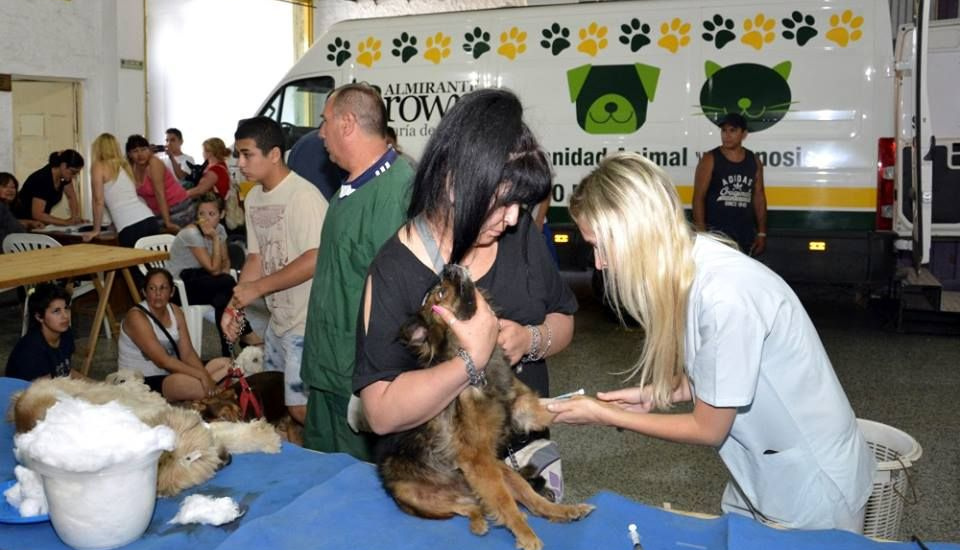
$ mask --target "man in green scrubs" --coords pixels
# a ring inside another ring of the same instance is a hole
[[[347,410],[355,361],[355,338],[359,308],[368,267],[383,243],[395,234],[405,219],[414,172],[408,161],[399,155],[386,141],[386,113],[384,103],[375,89],[363,82],[340,87],[328,96],[323,115],[324,121],[319,131],[332,160],[348,173],[347,179],[331,199],[324,223],[308,307],[301,375],[309,390],[304,439],[305,447],[324,452],[346,452],[362,460],[370,460],[373,434],[354,432],[347,424]]]

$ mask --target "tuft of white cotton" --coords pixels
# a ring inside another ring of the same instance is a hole
[[[48,509],[41,478],[33,471],[17,464],[14,471],[17,482],[3,493],[10,506],[17,508],[21,517],[29,517],[48,514]]]
[[[173,450],[175,442],[175,432],[167,426],[148,427],[127,408],[115,402],[97,405],[64,395],[46,413],[45,417],[31,431],[15,436],[15,454],[20,462],[27,458],[65,471],[76,472],[94,472],[112,466],[137,460],[157,450]]]
[[[189,495],[184,499],[176,516],[168,522],[172,524],[182,524],[195,523],[208,524],[217,526],[231,522],[242,515],[236,502],[230,497],[217,498],[199,494]]]

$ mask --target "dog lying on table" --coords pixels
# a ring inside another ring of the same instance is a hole
[[[213,422],[207,425],[196,411],[174,406],[135,377],[122,373],[112,379],[114,383],[95,382],[62,377],[35,381],[25,390],[11,397],[11,411],[17,434],[28,432],[45,417],[46,411],[55,404],[60,396],[67,395],[95,404],[104,404],[113,400],[128,408],[147,426],[168,425],[176,434],[175,448],[161,455],[158,467],[157,487],[159,496],[173,496],[188,488],[206,482],[222,467],[229,463],[231,453],[263,452],[276,453],[280,450],[280,437],[269,424],[262,420],[248,423],[236,422]]]
[[[426,518],[443,519],[458,515],[469,517],[471,532],[480,535],[487,533],[487,517],[507,527],[517,539],[517,546],[526,550],[539,550],[542,544],[517,506],[518,501],[531,512],[552,521],[572,521],[587,516],[595,507],[587,504],[565,505],[553,503],[535,492],[528,481],[498,458],[498,451],[502,449],[511,433],[543,430],[553,417],[540,403],[538,396],[515,376],[502,350],[497,348],[485,369],[486,385],[468,387],[441,413],[423,425],[398,435],[394,451],[380,458],[378,469],[384,485],[400,508],[410,514]],[[475,286],[465,268],[448,264],[441,276],[441,280],[427,295],[418,315],[404,327],[401,337],[419,358],[423,368],[449,360],[456,355],[459,344],[449,327],[430,308],[440,304],[461,319],[470,319],[476,311]]]

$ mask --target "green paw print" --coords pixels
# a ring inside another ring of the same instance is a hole
[[[351,57],[350,48],[350,42],[347,40],[343,40],[338,36],[332,43],[328,44],[327,48],[329,52],[327,56],[327,60],[335,62],[338,67],[342,65],[345,61]]]
[[[471,53],[474,59],[477,59],[490,50],[489,42],[491,38],[489,32],[484,32],[480,27],[476,27],[473,31],[465,34],[465,42],[462,47],[466,52]]]
[[[732,19],[726,18],[719,14],[715,14],[712,19],[703,21],[704,32],[701,37],[708,42],[713,42],[717,50],[721,49],[736,38],[736,34],[733,31],[735,24]]]
[[[544,38],[540,43],[543,48],[549,49],[554,56],[559,55],[564,50],[572,46],[569,41],[570,31],[568,27],[562,27],[557,23],[553,23],[550,27],[542,30],[542,34]]]
[[[418,53],[418,49],[416,48],[417,40],[416,36],[411,35],[404,31],[398,38],[393,39],[392,43],[394,47],[391,51],[393,56],[401,58],[403,63],[407,62]]]
[[[619,38],[620,43],[630,46],[631,52],[637,52],[643,47],[651,43],[651,39],[648,37],[651,28],[648,24],[640,22],[637,18],[632,18],[630,23],[621,25],[622,34]]]
[[[790,18],[783,18],[781,22],[785,29],[782,33],[783,37],[788,40],[792,40],[796,39],[797,45],[804,46],[807,42],[818,34],[817,30],[814,28],[815,18],[810,14],[805,15],[798,11],[794,11]]]

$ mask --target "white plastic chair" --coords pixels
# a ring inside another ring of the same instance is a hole
[[[47,235],[28,233],[13,233],[7,235],[3,240],[2,245],[3,253],[8,254],[48,248],[58,248],[62,246],[58,241]],[[83,281],[74,285],[71,296],[74,299],[96,289],[93,283],[89,281]],[[29,324],[29,291],[24,303],[22,334],[26,334]],[[112,338],[112,333],[108,319],[104,316],[103,323],[106,338]],[[95,275],[96,277],[100,277],[99,273]]]
[[[216,325],[219,321],[215,317],[215,310],[213,306],[202,304],[190,305],[188,299],[184,282],[178,278],[174,278],[174,284],[180,297],[181,305],[187,325],[187,330],[190,335],[192,344],[198,356],[201,355],[203,323],[205,319]],[[139,238],[134,245],[135,248],[156,251],[169,252],[175,237],[169,234],[161,234]],[[149,267],[167,268],[167,261],[152,262]],[[146,274],[149,266],[141,265],[139,267],[142,274]],[[231,275],[236,279],[235,271],[231,271]]]

